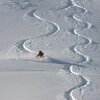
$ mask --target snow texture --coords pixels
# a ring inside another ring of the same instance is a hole
[[[100,0],[91,1],[93,0],[0,0],[0,59],[0,81],[1,79],[0,86],[0,98],[3,100],[33,100],[31,99],[38,100],[99,100],[100,91],[100,87],[99,85],[100,81],[98,78],[100,74],[100,67],[99,69],[100,63],[99,59],[100,57],[100,36],[99,32],[100,32],[99,28],[100,22],[99,23],[100,10],[99,8],[100,4]],[[36,56],[40,50],[44,52],[44,57],[40,58]]]

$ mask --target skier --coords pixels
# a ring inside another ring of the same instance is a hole
[[[41,51],[40,50],[36,57],[44,57],[44,53]]]

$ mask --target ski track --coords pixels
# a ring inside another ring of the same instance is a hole
[[[19,49],[23,48],[25,50],[23,51],[28,51],[30,53],[35,53],[37,52],[30,49],[25,45],[30,42],[31,44],[31,40],[35,38],[39,38],[48,36],[58,32],[60,29],[59,25],[55,23],[42,18],[37,15],[36,14],[36,13],[38,10],[33,9],[31,10],[23,16],[23,18],[24,20],[26,16],[28,16],[43,23],[45,25],[46,29],[46,30],[45,34],[40,35],[36,37],[31,37],[33,38],[26,39],[26,41],[22,42],[18,45],[21,45],[19,46],[20,48]],[[52,29],[50,30],[48,30],[48,25],[51,25],[52,27]],[[22,40],[21,39],[21,41],[22,41]],[[18,46],[17,45],[17,47],[18,47]],[[21,51],[22,51],[22,50],[21,49]]]
[[[32,10],[25,14],[23,17],[25,20],[25,16],[27,16],[27,15],[37,20],[38,20],[43,23],[46,27],[47,32],[45,34],[38,36],[37,37],[37,38],[51,35],[54,33],[57,33],[60,29],[59,25],[53,22],[47,20],[40,17],[36,14],[38,10],[32,9]],[[47,27],[48,25],[49,23],[52,27],[52,30],[49,31]]]
[[[58,100],[62,100],[60,99],[63,95],[65,99],[70,100],[76,100],[74,96],[73,95],[74,91],[78,88],[79,89],[81,94],[82,94],[82,90],[87,87],[90,83],[90,80],[88,79],[84,76],[75,72],[74,70],[73,72],[74,66],[75,65],[70,65],[70,67],[69,68],[65,68],[67,65],[64,66],[65,69],[63,70],[69,69],[71,73],[75,75],[76,76],[78,76],[81,80],[81,82],[77,85],[68,90],[67,90],[63,93],[61,93],[63,94],[58,96]],[[85,39],[86,43],[78,45],[75,45],[71,47],[69,47],[69,51],[70,50],[74,53],[78,53],[83,59],[84,60],[79,63],[83,63],[88,62],[92,59],[90,57],[80,52],[79,52],[77,48],[81,45],[85,47],[87,45],[91,44],[92,42],[93,41],[89,38],[85,36],[81,35],[77,33],[77,30],[81,30],[83,29],[72,28],[68,31],[71,33],[78,36],[79,37],[81,37]],[[73,7],[79,7],[77,8],[82,9],[82,13],[87,13],[88,12],[87,9],[84,8],[76,4],[75,0],[68,0],[70,5],[69,6],[67,5],[61,8],[57,9],[59,11],[65,10],[69,10]],[[68,15],[68,17],[73,19],[77,21],[85,24],[85,28],[84,26],[83,30],[86,29],[84,30],[88,29],[87,30],[91,28],[92,24],[88,22],[83,21],[79,19],[76,17],[74,16],[78,14],[71,14],[73,15]],[[80,67],[82,66],[78,66],[76,67]]]
[[[77,48],[81,45],[81,46],[85,46],[91,44],[92,42],[93,41],[89,38],[85,36],[81,35],[77,33],[78,32],[76,31],[81,29],[72,28],[68,31],[74,35],[78,35],[76,36],[81,37],[85,39],[86,41],[86,43],[78,45],[75,45],[69,48],[72,52],[78,53],[84,60],[82,61],[78,64],[72,63],[73,64],[69,63],[69,65],[70,65],[69,69],[72,74],[79,77],[81,80],[81,82],[77,85],[73,87],[68,90],[64,91],[63,95],[65,99],[70,100],[76,100],[74,96],[73,97],[73,93],[78,87],[80,91],[81,89],[81,94],[82,92],[82,90],[87,87],[90,83],[89,79],[88,79],[84,76],[75,72],[76,71],[73,71],[75,64],[77,67],[81,67],[80,63],[90,62],[88,61],[90,61],[90,57],[80,52],[79,52]],[[60,28],[59,25],[54,22],[52,22],[42,18],[36,14],[38,10],[33,9],[31,10],[23,16],[24,20],[26,16],[28,16],[34,19],[35,20],[37,20],[41,22],[45,25],[46,29],[46,30],[45,34],[39,35],[39,36],[26,39],[24,39],[20,41],[15,44],[20,51],[24,52],[26,51],[30,53],[35,53],[37,52],[30,49],[30,48],[25,45],[30,44],[31,46],[31,40],[35,38],[44,37],[49,36],[55,33],[59,32]],[[76,7],[82,10],[82,14],[83,13],[89,12],[86,9],[76,4],[74,0],[68,0],[65,6],[62,7],[55,10],[62,12],[60,11],[65,10],[69,10],[73,7]],[[85,27],[82,29],[90,29],[92,25],[91,23],[83,21],[75,17],[75,15],[78,15],[76,14],[71,14],[73,15],[69,15],[69,17],[74,19],[75,20],[79,22],[84,23]],[[51,25],[52,27],[52,29],[50,30],[48,30],[48,25]],[[64,63],[65,67],[66,65],[67,67],[68,63]],[[58,100],[61,100],[60,97],[61,96],[58,96]],[[63,69],[66,70],[66,69],[67,68]]]
[[[29,39],[24,39],[19,41],[15,44],[18,49],[22,52],[26,51],[30,53],[36,53],[36,51],[32,50],[28,47],[26,45],[27,43],[31,45],[32,40],[31,42],[31,40],[35,38],[40,38],[48,36],[58,32],[60,29],[59,25],[55,23],[42,18],[37,15],[36,14],[36,13],[38,10],[33,9],[31,10],[23,16],[24,21],[25,19],[25,17],[28,16],[43,23],[45,25],[46,29],[46,30],[45,34],[40,35],[35,37],[27,38]],[[52,29],[50,30],[48,30],[48,25],[51,25],[52,27]]]

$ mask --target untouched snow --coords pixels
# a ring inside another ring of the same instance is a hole
[[[99,19],[100,21],[100,1],[98,0],[40,0],[0,0],[0,99],[3,100],[33,100],[31,99],[38,100],[99,100],[100,96],[100,64],[99,57],[100,59],[100,27],[99,29],[100,24]],[[36,58],[36,54],[37,54],[39,50],[42,50],[45,54],[44,58]]]

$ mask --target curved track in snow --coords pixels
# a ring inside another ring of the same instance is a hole
[[[43,23],[46,28],[46,32],[44,32],[44,34],[42,34],[36,37],[32,37],[32,38],[25,39],[18,42],[17,42],[18,45],[16,45],[17,47],[20,51],[26,51],[30,53],[35,53],[36,51],[32,50],[30,48],[26,46],[27,45],[27,43],[31,45],[31,43],[32,41],[31,40],[35,38],[42,38],[42,37],[46,37],[46,36],[52,35],[52,34],[57,33],[60,29],[59,25],[54,22],[52,22],[42,18],[36,14],[38,10],[35,10],[33,9],[28,12],[23,17],[25,21],[25,18],[27,16],[33,18],[34,20],[37,20]],[[22,43],[21,41],[23,41]],[[50,27],[50,28],[49,27]],[[49,30],[50,29],[50,30]]]
[[[90,57],[84,54],[79,51],[78,52],[78,47],[81,45],[81,46],[85,46],[91,44],[92,42],[93,41],[89,38],[85,36],[81,35],[78,32],[77,34],[77,30],[81,30],[88,29],[93,25],[91,23],[83,21],[77,18],[75,15],[88,12],[85,8],[82,7],[77,5],[74,0],[67,0],[67,3],[65,4],[66,5],[56,10],[58,11],[67,10],[71,11],[69,10],[72,9],[74,7],[81,10],[81,12],[77,13],[73,12],[72,14],[68,13],[70,14],[67,14],[67,16],[75,20],[76,21],[80,22],[84,24],[84,27],[77,29],[79,28],[72,28],[68,31],[71,33],[78,36],[79,37],[81,37],[85,39],[85,43],[78,45],[75,45],[69,48],[72,52],[78,53],[83,59],[83,61],[82,61],[78,64],[82,63],[91,61],[90,60]],[[18,42],[17,43],[16,45],[19,50],[23,52],[27,51],[27,52],[31,53],[35,53],[37,51],[31,50],[28,46],[27,48],[27,44],[30,44],[31,46],[32,39],[36,38],[49,36],[53,34],[58,32],[60,29],[59,25],[54,22],[46,20],[47,19],[44,19],[37,15],[38,10],[33,9],[31,10],[23,16],[24,20],[26,16],[28,16],[43,23],[46,28],[46,32],[43,34],[39,35],[39,36],[26,39],[22,40]],[[90,81],[84,76],[75,72],[74,69],[74,65],[79,65],[77,64],[70,64],[70,68],[69,68],[71,73],[76,76],[78,76],[81,80],[81,82],[77,85],[66,91],[64,91],[64,98],[68,100],[76,100],[73,95],[73,92],[78,88],[82,90],[87,87],[90,83]],[[61,97],[58,97],[58,100],[60,100],[59,98]],[[80,67],[82,66],[78,66],[76,67]],[[65,64],[64,62],[63,64]]]
[[[82,12],[78,13],[73,12],[72,14],[70,13],[65,15],[68,17],[76,21],[80,22],[84,24],[84,27],[80,28],[72,28],[68,31],[71,33],[78,36],[79,37],[81,37],[85,39],[85,43],[77,45],[75,45],[71,47],[69,47],[69,50],[73,52],[74,53],[78,53],[83,59],[84,60],[79,63],[89,62],[90,61],[90,57],[84,54],[79,51],[78,52],[78,47],[81,46],[86,47],[84,46],[88,45],[92,43],[92,40],[89,38],[85,36],[81,35],[78,33],[77,34],[77,30],[84,30],[88,29],[87,30],[91,28],[92,24],[88,22],[83,21],[79,19],[74,15],[77,15],[82,13],[86,13],[88,12],[87,9],[84,8],[76,4],[75,0],[67,0],[67,3],[68,1],[70,5],[69,6],[67,5],[56,10],[60,11],[63,10],[69,10],[69,12],[71,8],[72,9],[74,7],[81,10],[81,11]],[[62,94],[66,100],[76,100],[74,96],[73,97],[73,93],[78,87],[80,91],[81,89],[81,93],[83,89],[87,87],[90,83],[89,79],[88,79],[84,76],[75,72],[74,69],[74,65],[71,65],[69,69],[71,73],[75,75],[76,76],[78,76],[81,80],[81,82],[77,85],[68,90],[64,91],[64,93]],[[58,100],[62,100],[60,98],[63,96],[59,95],[58,98]],[[82,66],[78,66],[76,67],[80,67]]]
[[[36,12],[39,10],[36,10],[32,9],[32,10],[25,14],[23,17],[25,19],[26,16],[28,16],[34,19],[35,20],[37,20],[41,22],[45,25],[46,29],[46,32],[43,32],[45,33],[36,37],[33,37],[28,39],[24,39],[25,41],[24,42],[20,42],[20,44],[18,45],[21,45],[16,47],[22,47],[18,49],[24,48],[23,49],[25,50],[23,51],[28,51],[29,53],[33,53],[37,52],[30,49],[28,49],[30,48],[25,45],[28,43],[32,44],[31,43],[31,40],[35,38],[39,38],[48,36],[58,32],[60,29],[60,27],[55,23],[42,18],[37,15]],[[49,26],[51,28],[49,31]],[[22,39],[21,41],[23,41]],[[22,51],[22,50],[21,49],[21,51]]]
[[[58,96],[58,100],[62,100],[63,100],[64,97],[64,100],[73,100],[77,100],[74,96],[73,94],[77,88],[78,89],[79,89],[80,94],[83,95],[84,91],[83,90],[84,88],[85,90],[90,83],[90,80],[88,79],[84,76],[80,74],[79,74],[73,70],[75,66],[73,65],[71,65],[70,68],[70,72],[76,76],[78,76],[80,78],[81,82],[77,85],[76,85],[68,90],[65,91],[59,95]],[[77,66],[76,65],[76,67],[77,67]],[[61,98],[62,99],[60,99],[60,98]]]
[[[35,19],[40,21],[41,22],[45,25],[47,31],[43,34],[39,36],[37,36],[37,38],[40,37],[48,36],[54,34],[52,33],[57,33],[60,29],[59,25],[55,23],[42,18],[36,14],[38,11],[38,10],[33,9],[27,13],[23,16],[25,20],[25,16],[29,16]],[[52,27],[51,30],[48,30],[49,25]]]

